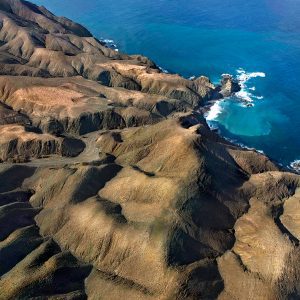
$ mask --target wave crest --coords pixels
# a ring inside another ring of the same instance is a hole
[[[221,104],[222,102],[222,100],[218,101],[216,101],[210,108],[206,115],[206,120],[208,121],[212,121],[216,119],[221,114],[223,109]]]
[[[290,164],[290,167],[297,172],[300,173],[300,160],[296,160],[294,161]]]
[[[115,42],[113,41],[115,40],[102,38],[99,40],[104,43],[106,47],[107,47],[113,50],[118,51],[119,51],[117,46]]]
[[[241,101],[241,105],[246,107],[250,107],[254,106],[253,102],[255,98],[256,99],[260,100],[264,98],[263,96],[258,96],[253,94],[253,93],[256,89],[256,87],[254,86],[248,88],[247,83],[250,79],[258,77],[262,77],[263,79],[267,75],[263,72],[246,72],[244,69],[240,68],[236,71],[237,73],[236,79],[240,82],[239,83],[242,89],[233,96]],[[223,110],[222,104],[223,100],[220,100],[216,102],[210,107],[210,110],[206,113],[205,117],[207,121],[215,121],[222,112]],[[232,76],[229,74],[222,74],[224,75],[228,75]]]
[[[162,73],[169,74],[169,71],[168,70],[163,68],[160,66],[158,66],[159,69]]]
[[[237,71],[237,80],[239,81],[241,88],[241,90],[235,94],[235,96],[244,102],[248,103],[253,102],[253,98],[258,99],[263,99],[263,96],[257,96],[253,95],[250,91],[254,91],[257,89],[254,87],[247,88],[247,83],[250,79],[259,77],[264,78],[267,76],[264,72],[246,72],[244,69],[240,68]],[[250,105],[245,105],[248,106]]]

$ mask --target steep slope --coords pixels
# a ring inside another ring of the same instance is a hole
[[[200,111],[205,103],[238,91],[239,86],[231,77],[225,76],[217,87],[205,77],[188,80],[177,75],[163,74],[148,58],[122,54],[108,48],[81,26],[67,19],[55,16],[45,9],[22,0],[1,0],[0,5],[0,159],[0,275],[0,299],[250,299],[296,299],[300,296],[299,216],[299,201],[300,176],[282,170],[266,157],[255,151],[240,148],[228,142],[209,129]]]

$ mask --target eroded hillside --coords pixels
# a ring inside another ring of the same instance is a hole
[[[238,90],[238,85],[226,76],[217,87],[205,77],[188,80],[176,75],[162,73],[150,59],[137,55],[129,56],[112,50],[96,39],[83,27],[65,18],[55,16],[45,9],[22,0],[0,0],[0,277],[0,299],[252,299],[297,299],[299,295],[300,257],[299,247],[300,229],[299,206],[300,176],[283,171],[266,157],[254,151],[242,149],[226,141],[209,129],[199,109],[209,101],[226,96]]]

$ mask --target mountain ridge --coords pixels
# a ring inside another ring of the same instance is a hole
[[[212,84],[206,76],[188,80],[176,74],[165,74],[148,58],[138,55],[126,55],[110,49],[93,37],[87,29],[67,19],[55,16],[44,8],[21,0],[1,0],[0,5],[0,153],[0,294],[0,299],[121,299],[291,299],[299,295],[299,231],[298,206],[300,179],[298,175],[283,171],[272,161],[260,153],[233,145],[209,129],[201,111],[205,104],[236,92],[239,88],[236,82],[227,75],[219,85]]]

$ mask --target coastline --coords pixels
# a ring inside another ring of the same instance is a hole
[[[202,110],[210,111],[214,100],[223,99],[241,91],[240,85],[230,74],[224,74],[219,84],[213,84],[205,75],[188,79],[176,74],[168,74],[148,58],[141,55],[128,55],[104,45],[119,49],[112,40],[100,41],[82,26],[23,0],[4,0],[0,5],[0,36],[4,39],[0,50],[0,122],[0,226],[0,292],[5,299],[41,298],[82,299],[128,299],[137,300],[176,299],[181,300],[231,298],[242,300],[246,297],[271,300],[290,298],[298,287],[300,248],[300,222],[298,217],[300,176],[284,171],[266,156],[252,149],[247,150],[230,142],[209,127]]]
[[[241,91],[234,93],[227,97],[220,99],[213,99],[206,101],[204,105],[199,108],[199,112],[204,116],[208,125],[212,131],[216,132],[219,136],[223,138],[227,141],[241,148],[242,149],[254,151],[261,154],[266,155],[263,150],[258,149],[245,145],[237,140],[234,140],[222,135],[217,125],[213,125],[210,121],[214,121],[218,116],[221,112],[217,106],[217,112],[213,112],[213,116],[210,116],[208,120],[207,117],[211,111],[212,107],[225,100],[225,101],[232,97],[239,99],[241,104],[245,105],[245,107],[250,107],[254,106],[252,97],[258,100],[263,99],[263,96],[255,96],[250,92],[255,91],[255,87],[251,87],[247,91],[247,81],[252,78],[260,77],[264,78],[267,75],[263,72],[254,72],[248,73],[242,68],[237,69],[237,78],[230,74],[222,74],[223,77],[228,75],[237,80],[241,87]],[[284,165],[280,162],[273,159],[269,158],[283,170],[293,172],[296,174],[300,174],[300,160],[296,160],[289,163],[291,164]],[[104,42],[107,47],[119,51],[118,47],[114,40],[110,39],[101,38],[100,41]],[[158,65],[158,67],[163,73],[168,74],[176,74],[169,71]],[[190,80],[194,80],[197,76],[192,76],[186,79]]]
[[[220,112],[219,108],[217,106],[216,112],[213,112],[213,116],[211,116],[207,120],[208,115],[211,111],[212,108],[219,103],[225,100],[226,102],[226,97],[225,99],[213,100],[211,101],[201,109],[201,112],[204,116],[211,130],[215,132],[223,138],[229,142],[243,149],[254,151],[255,151],[266,156],[273,162],[279,166],[280,166],[281,170],[286,171],[293,172],[296,174],[300,174],[300,160],[297,159],[285,165],[281,163],[281,162],[271,158],[262,150],[256,148],[250,147],[244,144],[237,139],[232,139],[227,137],[221,133],[219,127],[215,124],[215,120]],[[213,121],[213,125],[211,121]]]
[[[216,19],[214,23],[215,28],[210,28],[209,23],[211,16],[221,11],[219,6],[215,9],[204,3],[207,9],[204,17],[198,20],[195,14],[192,18],[187,12],[187,8],[193,4],[189,3],[182,8],[182,12],[185,16],[185,23],[179,15],[178,22],[172,23],[172,18],[178,11],[165,9],[170,19],[159,19],[160,13],[157,7],[164,6],[167,1],[162,1],[152,9],[150,3],[143,4],[139,1],[135,1],[134,11],[146,6],[150,12],[143,18],[137,18],[136,14],[130,15],[132,8],[124,3],[119,6],[125,8],[118,13],[118,9],[115,5],[111,11],[116,14],[116,25],[113,18],[106,17],[104,10],[111,5],[94,2],[96,7],[104,7],[90,16],[74,15],[77,11],[69,4],[61,4],[53,5],[51,1],[43,1],[56,12],[67,15],[91,28],[94,35],[113,38],[125,53],[143,53],[174,73],[184,74],[185,79],[192,75],[205,74],[215,81],[223,73],[236,74],[236,70],[241,67],[250,72],[262,71],[266,73],[266,79],[257,79],[258,86],[254,94],[266,96],[264,101],[256,105],[257,116],[245,110],[237,114],[238,124],[235,129],[232,116],[229,130],[233,133],[240,131],[243,117],[249,122],[248,116],[252,114],[253,124],[257,119],[261,130],[254,128],[253,136],[257,136],[256,140],[252,143],[249,130],[249,135],[241,135],[246,144],[259,149],[263,149],[268,155],[287,166],[293,161],[300,158],[298,151],[300,147],[298,139],[293,140],[298,135],[300,128],[299,119],[296,112],[299,108],[297,85],[299,81],[299,41],[294,32],[288,33],[277,23],[268,18],[258,18],[249,28],[241,19],[237,18],[230,29],[223,25],[221,20],[231,17],[225,14]],[[266,139],[258,137],[264,134],[270,126],[274,130]],[[251,13],[255,12],[268,11],[267,6],[260,9],[250,6]],[[269,25],[272,31],[263,31],[261,26]],[[290,23],[297,22],[297,18],[291,17]],[[231,11],[231,5],[223,8],[227,11]],[[235,7],[244,5],[238,0]],[[91,9],[94,4],[88,4],[87,10]],[[194,9],[202,12],[200,6]],[[271,11],[271,18],[277,12]],[[199,26],[194,26],[194,22],[199,22]],[[275,55],[267,55],[270,53],[278,53]],[[268,116],[263,111],[270,112]],[[273,38],[267,39],[268,34]],[[211,39],[212,43],[205,42]],[[166,49],[169,44],[170,51]],[[288,6],[296,6],[289,3]],[[256,30],[250,30],[253,26]],[[169,52],[172,57],[168,58]],[[185,50],[188,54],[184,56]]]

